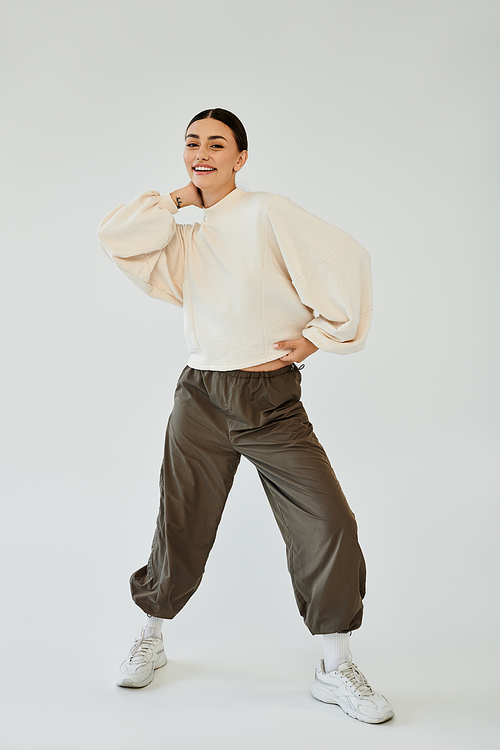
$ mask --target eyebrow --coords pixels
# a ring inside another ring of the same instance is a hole
[[[211,140],[222,139],[227,141],[227,139],[222,136],[216,135],[212,136],[208,136],[208,140]],[[200,139],[199,135],[191,133],[190,133],[186,135],[186,139],[189,138],[193,138]]]

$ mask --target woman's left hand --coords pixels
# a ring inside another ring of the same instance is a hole
[[[276,349],[292,349],[289,353],[281,357],[280,360],[286,362],[301,362],[319,349],[309,340],[301,336],[296,339],[278,342],[272,346]]]

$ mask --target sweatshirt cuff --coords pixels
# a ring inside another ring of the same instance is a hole
[[[178,209],[176,205],[168,193],[163,195],[160,195],[158,199],[161,207],[166,209],[173,215],[177,213]]]
[[[302,336],[310,341],[321,350],[329,353],[340,354],[348,354],[360,351],[364,348],[371,321],[371,311],[369,311],[361,316],[358,328],[350,333],[344,332],[345,338],[342,340],[335,337],[325,331],[319,326],[314,325],[314,318],[302,332]],[[351,337],[347,338],[346,334]]]

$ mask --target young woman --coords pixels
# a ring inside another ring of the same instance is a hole
[[[311,633],[324,635],[325,658],[317,666],[311,692],[319,700],[340,705],[351,717],[377,724],[395,715],[386,698],[374,692],[351,658],[349,634],[361,626],[365,588],[365,564],[357,538],[357,523],[301,402],[301,374],[297,365],[319,349],[343,355],[363,349],[371,321],[372,298],[370,256],[351,235],[311,214],[284,197],[266,192],[246,192],[235,186],[235,178],[248,158],[247,136],[240,120],[226,109],[203,110],[191,120],[186,131],[184,157],[190,183],[166,195],[150,190],[105,215],[98,228],[99,243],[119,268],[148,295],[182,307],[189,359],[177,382],[172,413],[168,421],[160,480],[160,506],[149,561],[129,578],[133,600],[146,614],[146,623],[119,670],[118,684],[125,687],[143,687],[152,681],[155,669],[167,664],[161,631],[163,620],[175,617],[199,586],[240,458],[244,455],[255,465],[286,545],[288,566],[299,611]],[[178,224],[172,216],[190,204],[205,210],[202,222],[189,225]]]

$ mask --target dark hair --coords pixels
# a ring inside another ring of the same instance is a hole
[[[191,119],[186,129],[186,136],[191,123],[204,119],[211,118],[221,122],[228,126],[232,131],[236,141],[237,147],[240,152],[248,149],[248,144],[247,135],[244,126],[237,116],[227,110],[219,108],[204,110]]]

